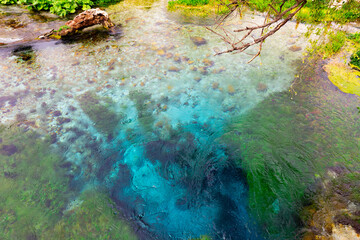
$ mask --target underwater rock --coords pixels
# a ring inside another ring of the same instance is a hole
[[[197,71],[197,68],[195,66],[191,66],[190,69],[192,71]]]
[[[7,156],[10,156],[16,153],[18,150],[16,146],[12,144],[8,145],[3,145],[1,149],[0,150],[0,154]]]
[[[198,36],[193,36],[195,37],[190,37],[190,38],[192,41],[196,46],[200,46],[205,44],[207,43],[206,39]]]
[[[227,90],[230,95],[234,95],[235,93],[235,89],[232,85],[228,85],[228,86]]]
[[[214,65],[214,61],[208,60],[210,59],[205,58],[203,61],[204,65],[208,67],[212,67]]]
[[[266,92],[268,88],[266,84],[262,83],[258,83],[256,89],[258,92]]]
[[[207,68],[205,67],[201,67],[198,69],[201,74],[206,75],[208,74]]]
[[[317,183],[312,187],[316,189],[311,195],[313,195],[311,204],[310,204],[303,209],[301,216],[307,229],[307,233],[303,239],[360,239],[359,235],[360,233],[360,199],[358,193],[360,190],[360,172],[352,172],[346,168],[341,166],[329,167],[323,181]]]
[[[201,81],[201,77],[196,77],[193,79],[197,82],[200,82]]]
[[[290,47],[289,46],[289,50],[293,52],[301,51],[302,49],[300,46],[294,45]]]
[[[22,113],[18,113],[17,115],[16,113],[16,121],[19,122],[24,122],[26,119],[26,114]]]
[[[165,56],[166,54],[165,50],[161,49],[157,51],[157,55],[161,56]]]
[[[175,56],[174,59],[175,62],[180,63],[181,62],[181,58],[179,56]]]
[[[61,111],[57,110],[53,112],[53,114],[52,112],[53,116],[57,117],[62,115]]]
[[[168,70],[168,71],[173,72],[179,72],[180,70],[181,69],[174,66],[171,66]]]
[[[219,84],[218,82],[214,82],[212,85],[212,89],[216,90],[217,88],[218,90]]]

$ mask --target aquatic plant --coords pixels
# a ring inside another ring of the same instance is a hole
[[[108,135],[112,134],[119,122],[124,116],[122,113],[118,114],[114,111],[109,108],[113,103],[111,99],[107,99],[98,97],[94,92],[88,91],[80,96],[78,99],[80,106],[82,109],[94,123],[96,128],[101,132]]]
[[[30,236],[40,236],[41,232],[53,224],[60,218],[62,210],[65,208],[69,194],[67,187],[68,185],[68,180],[65,176],[65,170],[59,167],[61,159],[57,154],[51,152],[49,143],[33,132],[16,127],[12,127],[0,126],[0,134],[1,138],[0,145],[0,199],[1,203],[0,210],[0,239],[34,239]]]
[[[152,102],[151,101],[151,94],[141,91],[134,90],[136,91],[132,91],[129,93],[129,97],[135,104],[135,105],[137,112],[138,120],[143,128],[148,131],[152,130],[153,124],[155,120],[153,114],[152,114],[154,107]]]
[[[81,194],[72,207],[73,208],[68,209],[60,221],[51,228],[43,233],[43,239],[113,239],[136,240],[137,236],[133,232],[130,227],[125,221],[121,219],[121,212],[116,207],[115,203],[104,193],[99,190],[87,190]]]

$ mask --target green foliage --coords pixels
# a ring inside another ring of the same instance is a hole
[[[351,66],[359,70],[360,70],[360,50],[358,50],[358,51],[352,54],[350,58],[350,62]]]
[[[311,47],[307,49],[308,51],[309,56],[313,56],[320,55],[325,59],[330,57],[339,52],[345,44],[346,39],[346,35],[345,33],[340,31],[336,32],[330,31],[329,32],[327,28],[322,29],[316,28],[318,29],[309,30],[307,34],[308,38],[311,34],[315,34],[319,37],[309,40],[310,44],[311,42]]]
[[[102,99],[93,92],[89,91],[80,96],[78,100],[80,105],[82,109],[95,124],[95,128],[102,132],[106,134],[112,134],[119,121],[125,116],[116,114],[113,110],[110,109],[110,106],[114,104],[110,99]]]
[[[355,43],[359,43],[360,45],[360,31],[359,33],[351,34],[349,34],[347,35],[348,39],[349,39],[355,42]]]
[[[192,6],[198,6],[205,5],[209,3],[209,0],[176,0],[174,1],[169,1],[168,3],[170,8],[171,7],[175,5],[179,5]]]
[[[352,0],[349,1],[339,8],[329,8],[330,2],[329,0],[316,0],[312,1],[309,1],[303,9],[296,15],[296,20],[311,23],[329,22],[333,21],[341,23],[345,23],[353,21],[358,21],[360,18],[360,3],[356,1]]]
[[[340,51],[340,49],[344,46],[345,42],[346,36],[344,32],[338,31],[337,33],[331,32],[329,33],[328,37],[328,41],[324,47],[325,57],[334,55],[336,53]]]
[[[94,6],[106,6],[110,4],[118,2],[118,0],[0,0],[0,4],[22,4],[27,5],[29,9],[36,11],[49,11],[62,17],[66,16],[66,15],[74,13],[78,10],[85,10],[89,9]]]
[[[70,27],[66,25],[61,26],[58,30],[55,30],[55,32],[61,32],[61,31],[66,29],[70,29]]]

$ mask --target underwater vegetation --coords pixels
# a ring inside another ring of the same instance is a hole
[[[0,239],[33,239],[41,234],[42,231],[48,228],[57,221],[61,215],[62,210],[66,207],[66,200],[69,193],[67,188],[68,180],[64,177],[65,171],[59,167],[60,157],[49,152],[49,144],[34,132],[28,131],[14,126],[12,127],[0,126],[0,172],[0,197],[1,201],[0,212]]]
[[[359,136],[359,132],[355,105],[358,101],[357,95],[346,95],[340,91],[328,80],[326,72],[321,68],[325,65],[323,61],[311,61],[300,66],[299,73],[289,92],[278,93],[272,95],[246,114],[232,121],[229,125],[229,131],[222,137],[237,153],[237,163],[246,172],[249,189],[249,206],[253,214],[260,222],[269,234],[270,238],[280,239],[295,236],[302,224],[300,212],[309,191],[318,179],[326,173],[326,168],[339,164],[352,169],[358,169],[357,159],[360,150],[359,143],[351,140],[352,136]]]
[[[52,228],[43,234],[44,239],[97,239],[111,239],[134,240],[138,239],[136,235],[132,231],[130,226],[120,219],[121,213],[116,207],[115,203],[104,193],[99,190],[98,191],[92,190],[85,190],[76,201],[78,202],[78,206],[68,209],[60,221],[55,224]]]
[[[118,114],[114,111],[109,108],[114,104],[110,98],[101,98],[97,96],[95,92],[88,91],[80,96],[78,99],[80,105],[82,109],[94,123],[96,129],[103,133],[108,135],[112,134],[119,122],[124,116],[122,114]]]
[[[51,152],[50,143],[50,137],[44,138],[34,132],[14,126],[2,126],[0,128],[0,199],[1,203],[0,210],[0,238],[5,240],[16,239],[121,239],[137,239],[129,225],[120,219],[121,214],[112,201],[101,190],[89,190],[81,193],[79,197],[75,198],[79,194],[69,189],[69,179],[66,173],[66,166],[58,154]]]

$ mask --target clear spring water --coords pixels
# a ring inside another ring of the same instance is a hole
[[[225,45],[211,33],[201,26],[182,23],[168,13],[164,1],[154,3],[150,9],[121,3],[108,9],[111,18],[118,24],[122,25],[118,34],[111,36],[99,27],[84,34],[85,40],[38,42],[0,49],[0,67],[1,71],[0,90],[1,124],[11,124],[15,122],[52,136],[53,147],[62,153],[65,161],[75,166],[70,171],[72,188],[80,190],[105,186],[110,196],[127,212],[126,217],[136,223],[137,230],[141,229],[149,233],[145,238],[172,239],[186,239],[209,235],[216,239],[263,239],[262,231],[249,212],[248,188],[245,171],[234,164],[239,158],[222,140],[227,124],[250,111],[265,99],[289,88],[295,76],[294,61],[300,59],[302,52],[291,52],[288,47],[295,44],[304,48],[304,42],[299,37],[303,30],[301,25],[297,30],[295,23],[290,23],[265,43],[260,57],[250,64],[245,63],[252,57],[246,54],[232,54],[213,56],[217,48],[224,49]],[[204,37],[208,43],[200,46],[195,45],[190,38],[196,36]],[[257,16],[245,16],[244,22],[263,20]],[[276,211],[278,200],[272,205]],[[226,24],[238,24],[234,21]]]

